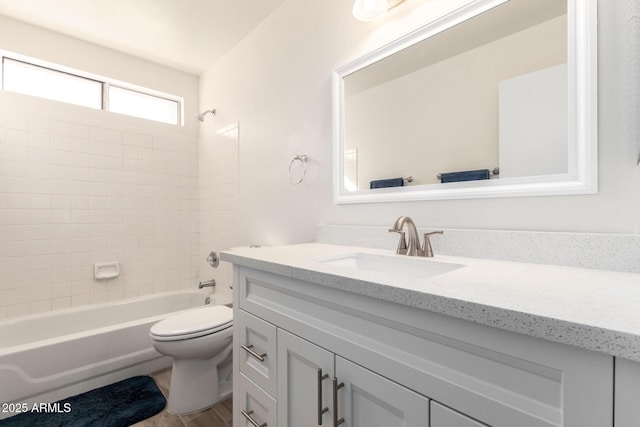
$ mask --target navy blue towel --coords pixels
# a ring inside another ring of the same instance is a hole
[[[386,179],[370,181],[370,189],[381,188],[396,187],[405,185],[404,184],[404,179],[402,177],[398,178]]]
[[[482,169],[480,170],[462,171],[458,172],[444,173],[441,174],[441,183],[454,182],[480,180],[490,179],[490,171],[487,169]]]

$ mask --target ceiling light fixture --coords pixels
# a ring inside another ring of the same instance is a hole
[[[368,22],[382,18],[388,10],[394,7],[404,0],[355,0],[352,11],[353,16],[359,21]]]

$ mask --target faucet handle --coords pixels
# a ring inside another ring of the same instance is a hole
[[[424,233],[424,242],[423,247],[422,249],[425,257],[433,257],[434,255],[432,247],[429,236],[433,235],[434,234],[438,234],[442,235],[444,231],[436,231],[432,232]]]
[[[406,254],[407,250],[407,244],[404,231],[394,229],[390,229],[387,231],[397,233],[401,236],[400,237],[396,252],[396,254]]]

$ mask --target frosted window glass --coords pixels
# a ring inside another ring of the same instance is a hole
[[[109,86],[109,111],[176,125],[178,124],[178,112],[179,102],[125,89],[114,86]]]
[[[102,109],[102,83],[97,81],[84,78],[38,66],[4,58],[3,88],[6,90],[39,97],[55,100],[98,109]]]

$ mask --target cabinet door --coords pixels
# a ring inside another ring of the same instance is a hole
[[[257,425],[267,427],[277,427],[277,406],[276,402],[273,398],[244,375],[241,373],[233,380],[237,382],[233,400],[234,409],[233,418],[233,423],[234,427],[251,427]]]
[[[278,366],[277,370],[278,388],[278,411],[279,427],[289,427],[326,426],[331,425],[331,412],[322,410],[331,406],[331,381],[334,371],[333,353],[278,328],[277,336],[278,346]]]
[[[336,375],[339,387],[337,391],[339,404],[337,410],[338,418],[344,418],[344,427],[429,427],[429,399],[358,365],[336,355]]]
[[[640,363],[622,358],[616,358],[615,361],[615,427],[637,427],[640,423]]]
[[[431,427],[488,427],[487,425],[474,420],[448,408],[434,401],[431,401]]]

